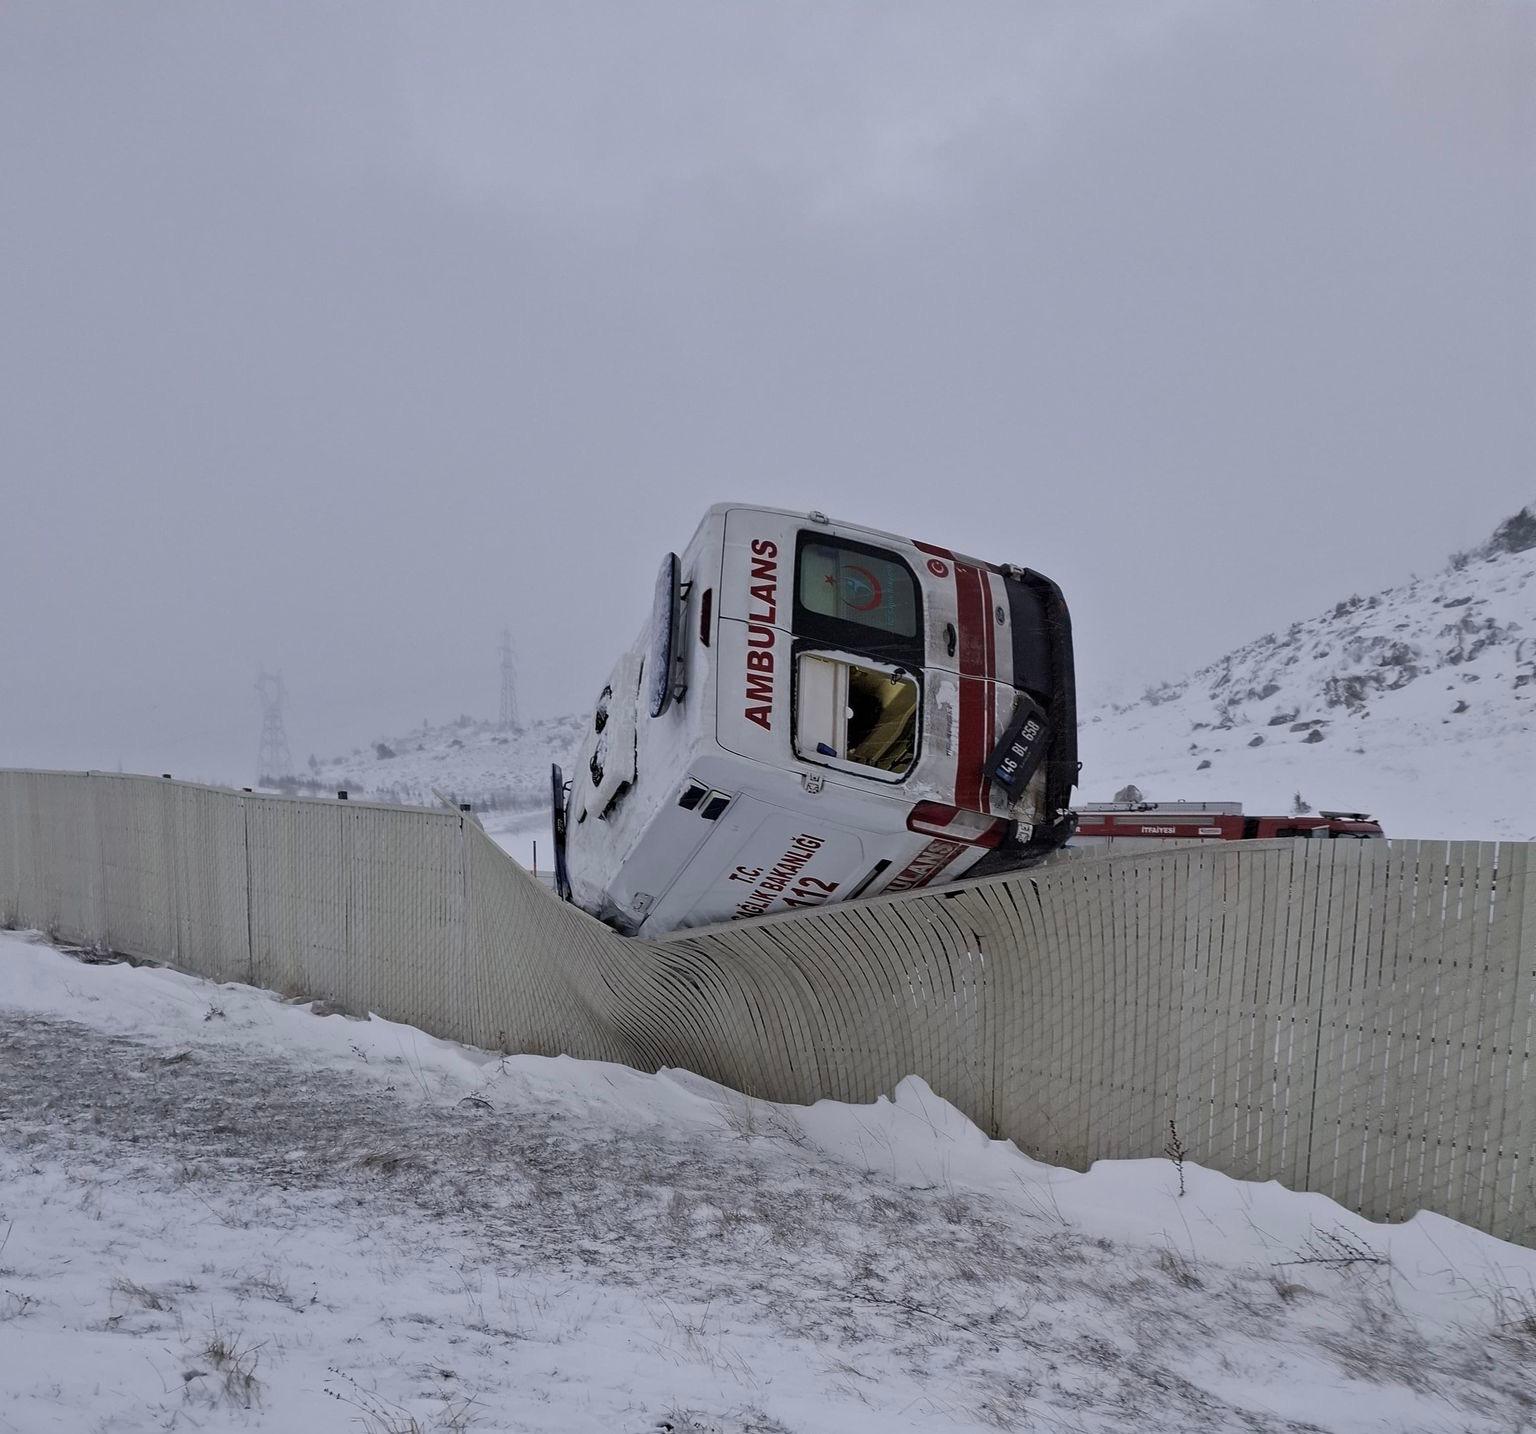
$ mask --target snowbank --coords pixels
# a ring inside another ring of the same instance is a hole
[[[604,1431],[883,1431],[954,1429],[1510,1430],[1529,1417],[1536,1352],[1536,1254],[1428,1214],[1396,1227],[1367,1223],[1322,1197],[1240,1182],[1174,1160],[1101,1163],[1085,1175],[1041,1165],[988,1138],[913,1077],[873,1106],[786,1107],[752,1100],[687,1074],[472,1051],[389,1022],[320,1014],[261,991],[126,965],[90,965],[6,933],[0,956],[0,1431],[203,1428]]]

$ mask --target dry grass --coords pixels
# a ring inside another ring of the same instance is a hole
[[[7,1289],[0,1292],[0,1324],[17,1319],[27,1314],[41,1303],[40,1297]]]
[[[256,1373],[264,1343],[251,1342],[241,1335],[216,1325],[210,1331],[200,1353],[210,1366],[217,1380],[211,1390],[196,1381],[208,1377],[205,1371],[190,1371],[184,1375],[190,1394],[200,1394],[209,1403],[223,1402],[238,1409],[251,1410],[260,1404],[261,1385]]]
[[[167,1290],[159,1289],[130,1280],[124,1277],[117,1277],[112,1283],[111,1289],[113,1293],[129,1303],[153,1312],[172,1312],[176,1307],[176,1302]]]
[[[652,1427],[656,1434],[792,1434],[786,1426],[754,1406],[741,1406],[718,1416],[709,1415],[699,1410],[673,1405]]]
[[[235,1294],[241,1298],[263,1300],[295,1310],[303,1308],[303,1303],[295,1299],[291,1292],[289,1280],[276,1265],[270,1265],[259,1273],[244,1276],[233,1288]]]
[[[1178,1287],[1185,1290],[1199,1290],[1204,1288],[1204,1282],[1196,1271],[1194,1262],[1173,1247],[1167,1246],[1158,1251],[1155,1263],[1157,1269]]]
[[[1526,1359],[1536,1362],[1536,1291],[1506,1290],[1499,1290],[1492,1296],[1497,1337],[1504,1345]]]
[[[477,1424],[480,1418],[477,1402],[470,1396],[440,1395],[441,1407],[423,1420],[405,1406],[383,1395],[373,1388],[364,1388],[356,1379],[333,1366],[324,1392],[339,1403],[356,1411],[350,1421],[361,1427],[365,1434],[463,1434]]]

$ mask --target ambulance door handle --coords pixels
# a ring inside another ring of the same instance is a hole
[[[954,623],[946,623],[945,632],[947,655],[951,657],[955,655],[957,647],[957,632]]]

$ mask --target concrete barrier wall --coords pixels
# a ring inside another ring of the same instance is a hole
[[[1425,1206],[1512,1239],[1536,1245],[1536,893],[1530,844],[1272,841],[1106,856],[941,889],[692,932],[658,943],[626,940],[552,897],[459,813],[252,795],[144,777],[0,771],[0,922],[167,963],[217,980],[239,980],[378,1013],[483,1047],[685,1067],[768,1099],[868,1101],[914,1071],[985,1129],[1046,1160],[1081,1167],[1098,1158],[1161,1155],[1173,1120],[1191,1158],[1234,1175],[1321,1191],[1374,1218],[1404,1218]]]

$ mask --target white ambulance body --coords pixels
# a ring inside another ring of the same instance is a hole
[[[916,887],[1038,860],[1071,835],[1070,792],[1078,773],[1070,618],[1056,585],[1033,571],[991,566],[932,546],[811,514],[735,505],[712,507],[682,555],[664,562],[651,622],[608,680],[574,771],[556,779],[556,842],[562,890],[576,903],[624,932],[645,935]]]

